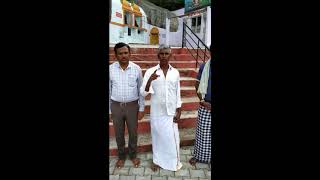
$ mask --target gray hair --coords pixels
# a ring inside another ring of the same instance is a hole
[[[158,49],[158,53],[163,49],[169,49],[170,51],[169,52],[171,53],[171,47],[169,45],[161,44],[160,44]]]

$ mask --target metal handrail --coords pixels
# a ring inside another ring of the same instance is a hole
[[[185,46],[188,50],[189,52],[196,61],[196,68],[197,68],[199,56],[203,62],[204,64],[207,56],[208,58],[211,57],[207,55],[207,51],[210,52],[209,48],[206,45],[198,36],[197,34],[193,32],[191,28],[184,22],[183,23],[183,30],[182,45],[182,49]],[[195,49],[189,41],[186,36],[187,35],[191,38],[194,43],[195,45],[196,43],[196,58],[186,45],[186,42],[188,42],[188,43],[193,50],[195,50]],[[186,30],[186,28],[189,29],[192,34],[197,38],[198,42],[195,41],[192,37]],[[202,59],[201,55],[200,57],[199,49],[204,54],[203,59]],[[200,43],[205,47],[204,50],[204,52],[200,47]]]

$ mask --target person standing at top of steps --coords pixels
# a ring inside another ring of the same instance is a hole
[[[171,47],[164,45],[160,45],[158,53],[159,64],[158,65],[147,70],[144,76],[143,83],[140,91],[143,96],[147,96],[150,92],[151,96],[150,115],[150,121],[152,141],[153,161],[151,168],[153,171],[157,171],[160,167],[167,170],[176,171],[182,167],[182,163],[180,161],[179,150],[180,142],[177,122],[180,120],[181,112],[181,106],[182,104],[180,92],[180,76],[178,70],[171,66],[169,63],[171,56]]]
[[[195,144],[193,156],[189,161],[191,165],[195,166],[197,162],[206,163],[210,163],[211,159],[211,109],[212,98],[211,93],[211,71],[212,47],[210,46],[211,59],[210,59],[205,63],[200,66],[196,84],[195,85],[198,96],[200,100],[200,106],[198,112],[198,117],[196,129]]]
[[[135,166],[138,167],[140,163],[140,159],[136,158],[137,148],[137,128],[138,124],[137,120],[141,120],[144,115],[144,97],[140,93],[140,89],[143,80],[142,71],[140,67],[132,62],[129,61],[130,57],[130,49],[129,45],[120,42],[115,45],[114,49],[117,62],[115,62],[109,66],[109,71],[110,75],[109,80],[109,121],[113,121],[113,123],[118,149],[118,154],[119,158],[116,163],[116,167],[119,168],[123,167],[126,158],[125,155],[125,140],[124,136],[125,130],[125,123],[126,121],[129,137],[128,147],[129,151],[129,157]]]

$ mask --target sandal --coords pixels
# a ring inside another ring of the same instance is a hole
[[[190,159],[189,162],[192,166],[195,166],[197,162],[197,161],[194,157]]]
[[[131,159],[131,160],[135,167],[138,167],[140,163],[140,159],[138,158],[135,158]]]
[[[118,159],[118,161],[116,163],[116,167],[118,168],[122,168],[124,165],[125,160]]]

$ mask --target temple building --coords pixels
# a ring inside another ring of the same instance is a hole
[[[111,19],[109,25],[109,44],[115,44],[119,42],[123,42],[129,44],[145,44],[149,45],[166,44],[175,47],[182,47],[183,28],[183,22],[191,29],[193,33],[189,33],[193,37],[188,37],[194,39],[198,38],[208,47],[211,43],[211,0],[201,0],[197,1],[191,0],[185,0],[185,7],[174,11],[170,11],[166,9],[157,6],[147,1],[136,1],[132,0],[129,2],[126,0],[112,0]],[[190,44],[185,42],[185,46],[195,46],[198,41],[189,40]],[[204,45],[198,45],[202,48]]]
[[[118,42],[146,44],[149,36],[147,33],[146,24],[146,15],[142,8],[132,2],[132,4],[125,0],[112,0],[112,4],[111,19],[109,26],[110,30],[109,33],[110,43],[114,44]]]

